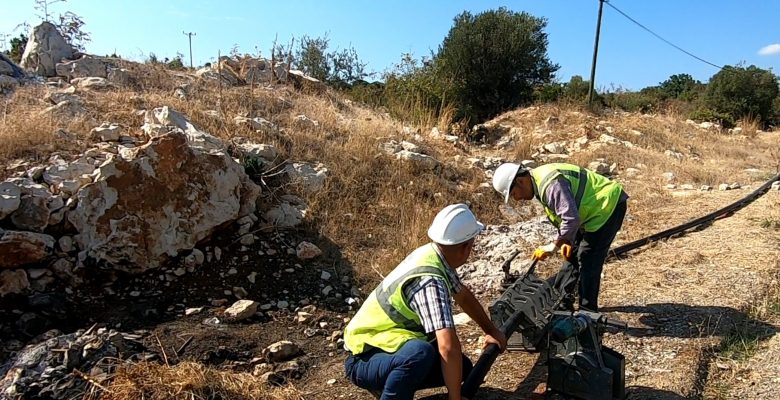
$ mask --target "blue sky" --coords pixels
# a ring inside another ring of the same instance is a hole
[[[598,4],[597,0],[478,1],[450,0],[385,1],[297,0],[280,1],[192,0],[70,0],[51,6],[55,13],[70,11],[82,16],[92,37],[86,52],[103,55],[114,52],[126,58],[142,60],[152,52],[161,58],[183,52],[188,60],[187,38],[181,31],[198,33],[193,38],[193,56],[196,65],[215,59],[219,50],[225,55],[236,44],[241,52],[257,53],[258,48],[266,57],[276,35],[281,43],[302,35],[321,36],[327,32],[333,48],[352,46],[373,71],[383,71],[399,60],[402,53],[410,52],[419,57],[436,49],[452,25],[453,17],[466,9],[474,13],[502,6],[548,19],[549,57],[561,66],[557,78],[565,82],[573,75],[589,76]],[[694,54],[717,65],[744,63],[780,71],[780,0],[610,0],[613,5],[665,38]],[[599,88],[618,87],[636,89],[657,84],[673,74],[686,73],[705,82],[718,70],[680,52],[654,37],[605,5],[596,80]],[[11,33],[19,22],[37,23],[32,0],[5,0],[0,18],[0,33]]]

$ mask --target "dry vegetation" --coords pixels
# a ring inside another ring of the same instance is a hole
[[[140,363],[121,365],[108,388],[94,383],[89,392],[85,394],[85,400],[97,399],[108,400],[141,400],[201,399],[262,400],[297,400],[302,398],[299,392],[291,386],[269,388],[252,374],[213,370],[195,362],[183,362],[174,366],[170,366],[151,363]]]

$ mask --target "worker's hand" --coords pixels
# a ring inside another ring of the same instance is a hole
[[[505,335],[498,329],[494,329],[493,331],[485,335],[485,342],[483,346],[483,352],[487,347],[487,346],[491,344],[495,344],[499,346],[501,352],[505,351],[507,346],[507,339]]]
[[[561,255],[564,260],[569,261],[571,257],[572,253],[572,246],[568,244],[562,244],[560,248],[560,253]]]
[[[544,260],[549,256],[554,253],[558,250],[558,248],[555,243],[550,243],[550,244],[543,246],[537,248],[534,252],[532,258],[535,260],[540,260],[540,261]]]

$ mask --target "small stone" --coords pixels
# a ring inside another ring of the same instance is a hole
[[[271,310],[269,309],[273,308],[273,304],[267,303],[260,306],[260,309],[264,311]]]
[[[214,250],[214,256],[217,261],[221,260],[222,252],[220,248],[219,247],[215,247]]]
[[[278,307],[276,308],[285,309],[289,307],[289,303],[286,301],[281,300],[283,301],[278,301],[276,305]]]
[[[702,185],[700,188],[701,191],[711,191],[712,189],[712,187],[707,185]]]
[[[227,272],[228,275],[234,275],[238,273],[237,269],[235,268],[230,268]]]
[[[682,184],[681,186],[680,184],[680,189],[685,190],[694,190],[694,186],[691,184]]]
[[[296,249],[296,253],[298,258],[304,260],[315,258],[321,255],[322,251],[315,245],[306,241],[302,241],[304,242],[299,243]]]
[[[194,308],[186,308],[185,311],[185,315],[187,316],[196,314],[200,313],[203,309],[203,307],[196,307]]]
[[[676,189],[676,185],[674,184],[668,184],[664,187],[667,189],[671,190]]]
[[[332,385],[336,383],[336,379],[330,379],[326,382],[328,385]]]
[[[73,240],[71,236],[63,236],[58,239],[58,243],[61,251],[67,253],[72,252],[74,249],[73,244]]]
[[[132,291],[128,294],[132,297],[137,297],[141,295],[140,291]]]
[[[239,321],[250,317],[256,313],[258,307],[258,303],[254,301],[250,300],[239,300],[225,310],[224,315],[229,318],[235,321]]]
[[[780,191],[780,181],[776,181],[774,182],[773,182],[770,189],[772,190],[779,191]]]
[[[173,274],[177,276],[181,276],[185,275],[186,272],[184,268],[178,268],[173,271]]]
[[[721,184],[718,187],[720,191],[723,191],[730,190],[729,185],[725,183]]]
[[[263,356],[270,362],[283,362],[289,360],[298,355],[301,351],[299,346],[289,341],[280,341],[272,344],[262,351]]]
[[[255,240],[254,235],[250,234],[246,234],[242,236],[241,235],[240,242],[241,244],[246,245],[250,245],[254,244]]]
[[[321,279],[324,280],[330,280],[331,276],[332,275],[328,272],[324,270],[321,273]]]
[[[247,295],[248,297],[248,292],[242,287],[233,287],[233,293],[237,298],[241,299],[246,297]]]
[[[248,275],[247,278],[247,279],[250,283],[254,284],[256,281],[257,272],[254,272],[254,271]]]
[[[322,290],[323,295],[328,296],[331,292],[333,289],[333,287],[329,285]]]

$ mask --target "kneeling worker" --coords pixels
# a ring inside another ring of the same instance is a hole
[[[354,384],[371,392],[382,400],[397,399],[412,399],[416,390],[446,386],[450,399],[460,400],[461,384],[472,367],[471,361],[464,355],[455,328],[451,305],[451,298],[486,332],[485,344],[497,344],[503,350],[506,346],[506,338],[492,323],[482,306],[469,289],[461,283],[455,269],[465,263],[470,256],[476,236],[485,228],[465,204],[449,205],[438,213],[428,231],[428,235],[433,242],[418,248],[405,258],[380,284],[370,295],[347,326],[344,333],[345,346],[350,353],[345,363],[346,375]]]

